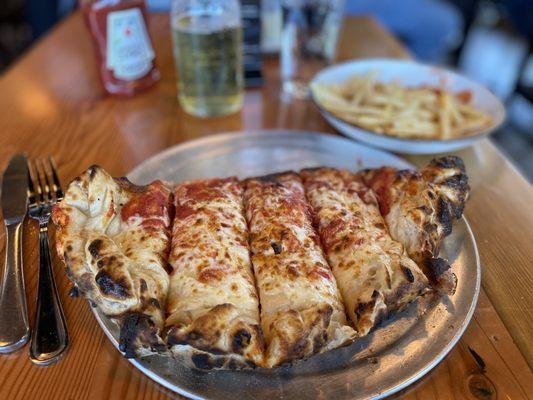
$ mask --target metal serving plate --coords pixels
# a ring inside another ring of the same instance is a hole
[[[129,361],[153,380],[180,394],[192,398],[232,399],[315,398],[354,399],[383,398],[411,384],[436,366],[459,340],[471,318],[477,301],[480,285],[480,264],[474,237],[464,217],[455,224],[453,232],[445,241],[441,254],[453,262],[453,269],[458,279],[458,288],[452,297],[425,304],[414,304],[407,310],[384,323],[371,334],[349,346],[299,362],[291,367],[271,370],[198,372],[188,369],[169,357],[159,355]],[[400,168],[414,168],[410,164],[394,155],[370,148],[340,137],[309,132],[281,131],[267,131],[216,135],[193,141],[169,149],[140,164],[127,176],[135,183],[147,183],[155,179],[163,179],[174,182],[190,179],[234,175],[245,177],[270,173],[278,171],[323,165],[357,170],[362,168],[388,165]],[[111,341],[117,346],[118,329],[110,320],[93,309],[100,324]]]

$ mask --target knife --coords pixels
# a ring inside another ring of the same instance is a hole
[[[28,319],[22,261],[22,248],[21,244],[22,232],[22,223],[27,211],[28,191],[28,177],[27,160],[24,155],[18,154],[11,159],[3,177],[1,195],[0,199],[6,228],[6,256],[0,283],[0,353],[9,353],[21,347],[28,341],[30,334]]]

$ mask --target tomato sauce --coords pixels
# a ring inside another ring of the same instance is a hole
[[[121,219],[126,222],[132,217],[137,216],[145,220],[152,220],[152,219],[161,221],[161,218],[168,219],[169,215],[168,213],[170,208],[169,191],[160,181],[156,181],[151,183],[144,192],[135,194],[121,209]]]

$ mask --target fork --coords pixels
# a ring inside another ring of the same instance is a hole
[[[34,326],[31,337],[30,350],[29,354],[32,362],[37,365],[45,366],[55,362],[65,353],[69,343],[66,321],[59,298],[54,278],[49,247],[48,230],[48,225],[53,205],[63,198],[63,194],[56,169],[52,158],[28,163],[29,175],[29,203],[28,210],[31,217],[39,222],[39,228],[40,257],[38,295]]]

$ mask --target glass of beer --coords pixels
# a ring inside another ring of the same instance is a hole
[[[175,61],[178,79],[178,98],[181,105],[188,113],[202,117],[223,116],[241,110],[243,97],[242,35],[240,7],[239,0],[174,0],[172,4],[171,21]]]

